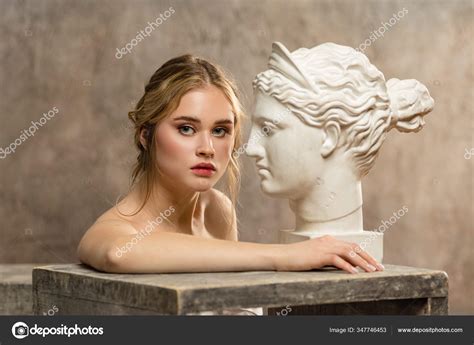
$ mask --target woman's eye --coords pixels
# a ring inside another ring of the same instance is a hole
[[[191,126],[182,126],[178,128],[178,129],[180,133],[185,135],[189,135],[193,134],[194,130]]]
[[[221,127],[214,129],[215,134],[216,132],[219,134],[215,136],[221,137],[225,136],[230,131],[226,128]]]

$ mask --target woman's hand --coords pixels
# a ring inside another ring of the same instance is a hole
[[[371,256],[355,243],[338,240],[330,235],[326,235],[321,237],[295,243],[285,245],[285,255],[277,263],[277,270],[286,271],[301,271],[319,268],[326,266],[334,266],[350,273],[357,273],[356,265],[368,272],[382,271],[383,267]]]

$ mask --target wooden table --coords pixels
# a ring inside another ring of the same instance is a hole
[[[57,264],[34,268],[33,273],[33,313],[40,315],[54,305],[62,315],[130,315],[161,314],[182,315],[228,308],[244,308],[261,307],[268,308],[268,315],[357,315],[448,315],[448,275],[442,271],[385,264],[386,268],[383,272],[351,274],[338,270],[318,270],[306,272],[281,272],[269,271],[210,273],[164,274],[116,274],[102,273],[81,264]]]
[[[0,264],[0,315],[32,315],[32,305],[33,301],[32,296],[32,271],[34,267],[45,265],[43,264]]]

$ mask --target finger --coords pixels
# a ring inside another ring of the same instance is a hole
[[[368,262],[374,266],[380,271],[383,271],[383,266],[376,261],[369,253],[364,250],[361,250],[358,254],[362,257]]]
[[[352,250],[367,261],[369,263],[375,267],[380,271],[384,270],[383,269],[383,265],[382,267],[368,252],[363,249],[356,243],[351,243],[352,247]]]
[[[357,269],[353,266],[350,263],[339,256],[335,254],[331,256],[329,260],[330,264],[336,267],[344,270],[351,274],[358,273]]]
[[[358,266],[365,270],[365,271],[370,272],[376,271],[376,267],[370,264],[358,254],[353,251],[349,251],[345,250],[339,255],[341,256],[352,264],[356,266]]]

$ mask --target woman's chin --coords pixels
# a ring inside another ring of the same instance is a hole
[[[214,179],[204,178],[196,178],[191,184],[190,182],[190,187],[194,190],[199,192],[203,192],[208,190],[212,188],[214,185],[215,184]]]

